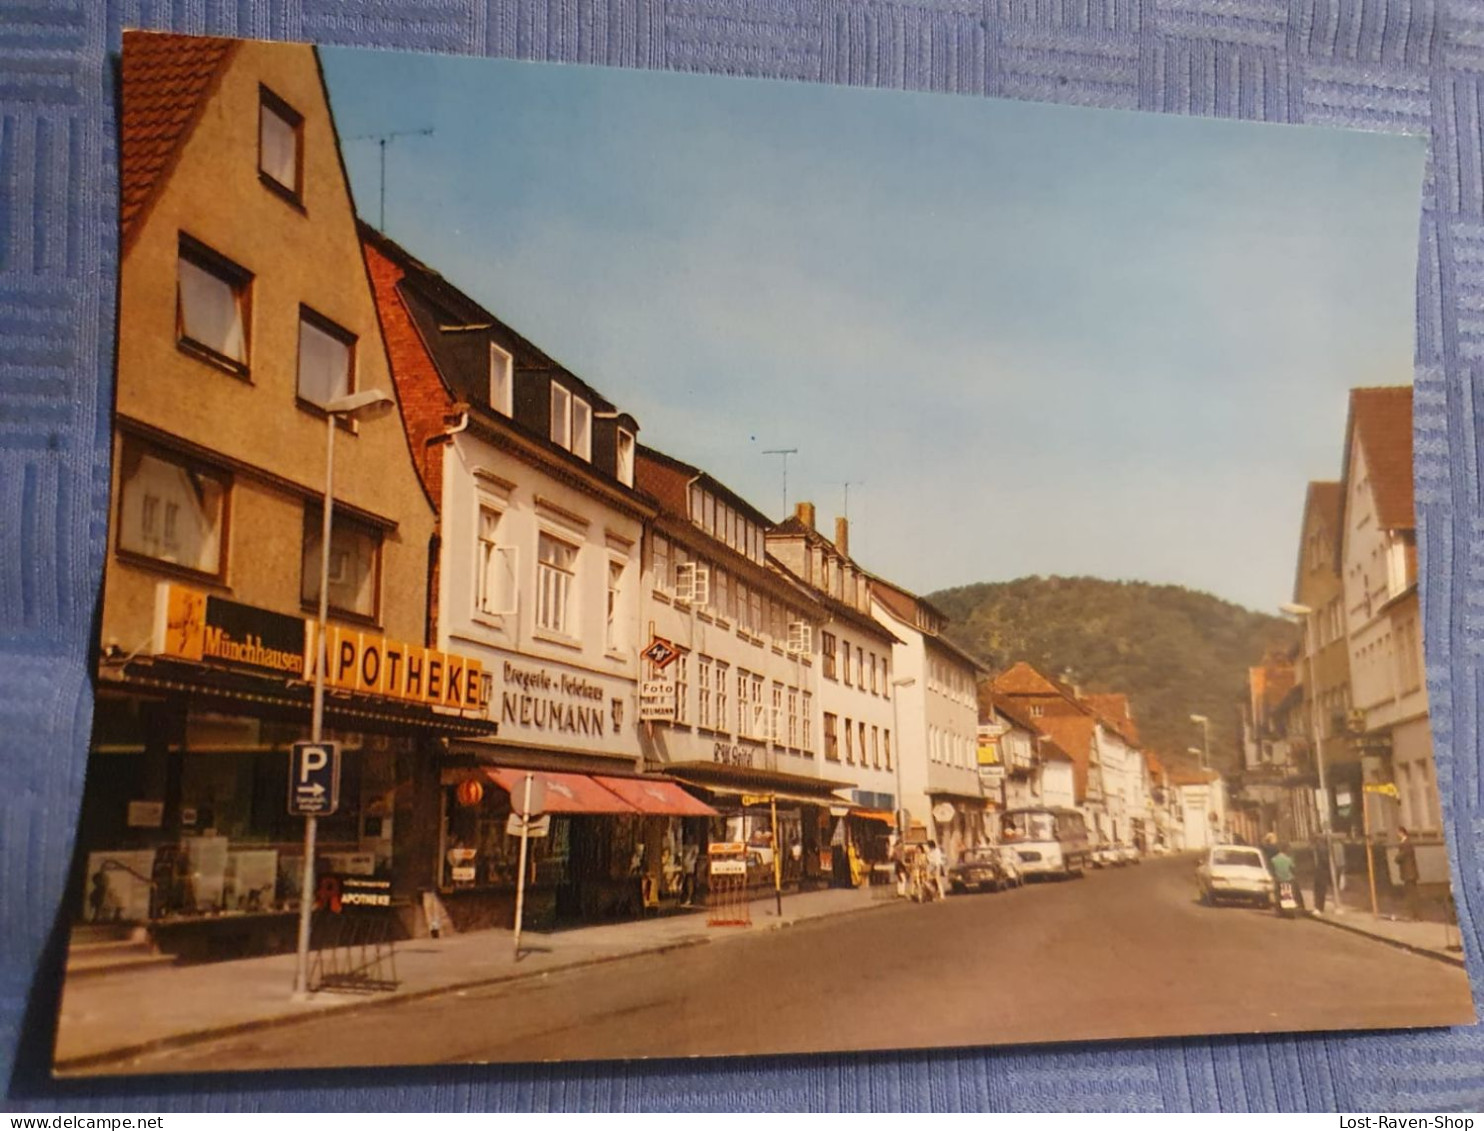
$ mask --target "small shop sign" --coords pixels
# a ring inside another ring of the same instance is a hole
[[[675,721],[677,709],[676,682],[668,680],[648,680],[640,683],[639,721]]]
[[[679,658],[680,648],[667,639],[659,636],[653,636],[651,640],[641,652],[641,656],[651,662],[656,669],[662,670]]]

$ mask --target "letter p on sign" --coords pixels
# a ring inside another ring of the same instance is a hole
[[[337,812],[339,799],[341,752],[338,742],[301,742],[294,744],[291,753],[288,799],[288,811],[291,816],[326,816]]]

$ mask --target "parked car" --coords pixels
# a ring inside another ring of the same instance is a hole
[[[1095,867],[1104,868],[1119,866],[1123,862],[1119,857],[1116,846],[1111,842],[1104,842],[1091,852],[1091,861]]]
[[[1117,847],[1119,857],[1122,864],[1141,864],[1142,858],[1140,853],[1136,846],[1128,843],[1120,843]]]
[[[1001,853],[997,846],[990,845],[972,848],[964,852],[956,863],[949,869],[949,881],[951,889],[955,892],[992,890],[997,892],[1009,885],[1001,859]]]
[[[1201,901],[1209,906],[1225,902],[1247,902],[1263,907],[1270,906],[1274,897],[1274,882],[1261,849],[1248,847],[1223,845],[1211,848],[1196,870],[1197,885]]]

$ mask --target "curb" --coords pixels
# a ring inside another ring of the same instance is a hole
[[[53,1078],[72,1079],[89,1070],[147,1054],[185,1047],[213,1040],[287,1027],[327,1017],[339,1017],[461,992],[529,981],[553,974],[599,966],[638,957],[653,956],[741,938],[747,934],[719,934],[687,937],[645,948],[593,957],[544,968],[440,985],[407,992],[394,992],[371,1000],[355,1000],[298,1013],[290,1013],[168,1035],[131,1045],[114,1048],[53,1061],[51,1072]],[[894,901],[840,909],[813,916],[760,925],[762,933],[896,905]]]
[[[1467,969],[1466,957],[1457,957],[1443,953],[1436,949],[1405,942],[1386,935],[1375,933],[1364,928],[1327,916],[1311,916],[1309,921],[1323,924],[1421,956],[1452,965],[1462,969]]]

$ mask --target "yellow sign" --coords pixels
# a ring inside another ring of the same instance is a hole
[[[330,625],[327,629],[328,658],[325,683],[331,687],[421,703],[463,709],[477,709],[484,705],[482,697],[483,668],[479,661],[451,653],[392,640],[381,635]],[[315,625],[311,622],[307,627],[312,639]],[[311,657],[317,651],[311,642]]]
[[[1382,782],[1380,783],[1366,783],[1363,787],[1365,792],[1388,796],[1395,800],[1400,801],[1399,790],[1393,782]]]
[[[743,794],[741,800],[741,804],[745,807],[760,806],[772,804],[773,799],[772,795],[766,794]]]
[[[977,747],[977,765],[982,766],[998,765],[1000,761],[997,741],[993,739],[979,740]]]
[[[171,583],[161,583],[157,592],[155,653],[193,661],[249,668],[290,678],[312,680],[316,647],[316,621],[270,612]],[[331,624],[327,629],[328,661],[324,681],[332,688],[469,711],[485,708],[483,670],[478,660]]]

